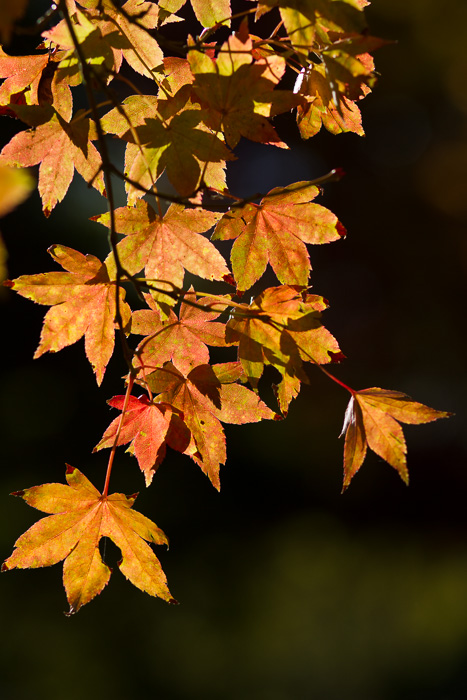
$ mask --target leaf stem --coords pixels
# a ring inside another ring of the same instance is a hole
[[[107,497],[109,488],[110,477],[113,465],[115,455],[127,407],[134,381],[133,371],[128,373],[127,384],[127,388],[118,426],[109,457],[104,487],[102,494],[103,499]]]

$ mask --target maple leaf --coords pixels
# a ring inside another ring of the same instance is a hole
[[[263,59],[253,62],[251,38],[242,32],[232,35],[222,46],[216,61],[196,49],[189,51],[188,58],[194,76],[193,91],[195,98],[206,112],[205,123],[216,132],[222,131],[228,146],[234,148],[242,136],[251,140],[287,148],[286,144],[282,142],[267,118],[288,111],[301,102],[301,97],[285,90],[273,90],[282,75],[274,75],[268,62]]]
[[[123,56],[130,66],[138,73],[152,79],[156,78],[156,69],[162,62],[163,54],[156,40],[148,30],[153,29],[166,21],[177,21],[178,18],[166,18],[160,23],[159,18],[159,9],[156,3],[139,0],[129,0],[123,4],[121,13],[115,4],[109,0],[104,1],[104,12],[108,23],[104,28],[103,33],[107,41],[111,42],[116,35],[114,46],[122,52]],[[100,7],[95,11],[100,13]]]
[[[307,101],[297,107],[297,121],[302,138],[308,138],[315,135],[320,129],[322,124],[332,133],[352,132],[363,135],[360,111],[356,102],[367,95],[375,83],[374,62],[368,51],[376,49],[390,42],[373,37],[356,35],[336,35],[337,40],[320,50],[320,63],[307,65],[297,79],[294,91],[304,96]]]
[[[237,363],[227,363],[213,366],[206,364],[195,367],[185,377],[172,363],[166,362],[164,366],[146,377],[148,385],[159,401],[165,402],[182,412],[184,421],[191,432],[198,450],[190,455],[209,478],[216,489],[220,490],[219,467],[226,462],[225,436],[220,422],[240,424],[274,418],[275,414],[264,404],[254,392],[235,382],[242,374]]]
[[[206,28],[212,27],[221,22],[230,27],[230,20],[229,20],[231,13],[230,0],[190,0],[192,6],[195,14],[199,22]]]
[[[134,585],[150,595],[175,603],[168,589],[165,576],[158,560],[147,542],[158,544],[168,544],[165,534],[150,520],[132,508],[136,497],[116,493],[104,497],[79,470],[67,465],[66,478],[68,484],[51,483],[33,487],[13,494],[21,497],[30,505],[50,515],[37,522],[16,541],[13,553],[3,564],[2,571],[18,568],[33,568],[51,566],[64,560],[63,581],[70,609],[68,614],[75,613],[103,590],[110,578],[111,570],[102,560],[98,545],[102,537],[109,537],[121,550],[122,558],[118,565],[121,571]]]
[[[166,444],[183,453],[190,447],[190,432],[177,411],[167,404],[162,402],[153,402],[143,395],[137,398],[130,395],[122,423],[120,427],[120,416],[113,420],[104,433],[103,437],[93,451],[113,447],[117,434],[120,429],[117,445],[123,445],[131,441],[128,451],[136,457],[139,465],[145,477],[146,487],[151,484],[156,469],[165,457],[166,449]],[[122,410],[125,403],[125,395],[112,397],[108,402],[110,406]]]
[[[27,106],[15,106],[15,112],[33,128],[16,134],[0,153],[0,164],[29,167],[40,163],[38,188],[40,193],[45,216],[49,216],[52,210],[64,197],[72,181],[75,169],[103,195],[104,183],[99,153],[90,140],[96,138],[93,122],[79,113],[68,123],[53,107]]]
[[[179,319],[171,310],[168,318],[161,321],[159,308],[149,294],[144,295],[151,310],[142,309],[132,313],[131,333],[147,336],[135,350],[135,366],[141,366],[147,374],[168,361],[172,361],[186,375],[196,365],[209,363],[209,352],[206,344],[225,348],[225,324],[214,320],[220,315],[220,311],[211,311],[212,302],[208,299],[197,300],[196,293],[191,289],[184,295],[180,310]]]
[[[121,207],[115,211],[115,227],[117,232],[127,235],[118,245],[118,251],[121,264],[130,274],[134,274],[145,268],[146,279],[153,281],[156,288],[170,292],[182,287],[185,269],[190,272],[203,278],[213,280],[222,280],[229,272],[224,259],[211,242],[199,234],[214,225],[221,214],[200,209],[187,209],[177,204],[172,204],[164,216],[159,216],[149,204],[139,199],[134,207]],[[92,218],[99,223],[108,225],[109,213]],[[162,292],[156,298],[170,304],[174,304],[174,298],[166,295]]]
[[[246,376],[255,388],[266,364],[272,365],[279,371],[283,378],[278,390],[278,399],[281,410],[285,414],[291,400],[298,394],[300,381],[308,382],[307,377],[302,368],[303,361],[321,364],[338,361],[343,357],[337,342],[333,335],[323,327],[320,320],[321,312],[327,308],[327,304],[321,296],[301,293],[291,285],[266,289],[248,306],[244,305],[239,314],[236,308],[227,324],[225,338],[228,343],[239,342],[238,355]]]
[[[406,460],[407,449],[402,429],[399,423],[420,424],[451,416],[452,413],[436,410],[415,401],[404,393],[374,387],[353,393],[348,405],[341,435],[345,433],[344,460],[344,476],[343,491],[349,486],[351,480],[364,461],[368,447],[397,470],[403,481],[407,484],[409,479]]]
[[[169,179],[181,196],[190,196],[200,184],[215,185],[216,181],[211,182],[212,178],[210,170],[215,163],[222,169],[226,160],[233,160],[234,156],[218,136],[210,132],[203,122],[206,113],[188,101],[189,91],[181,87],[174,96],[169,96],[165,99],[159,99],[151,95],[137,95],[127,98],[119,109],[113,109],[102,118],[102,126],[107,133],[111,133],[128,142],[125,155],[125,175],[149,190],[165,169]],[[130,204],[145,193],[134,188],[131,183],[127,183],[127,189]]]
[[[261,0],[258,4],[257,17],[269,11],[274,7],[279,7],[284,26],[295,49],[301,50],[305,53],[312,49],[316,35],[321,36],[330,30],[338,32],[362,32],[366,27],[366,22],[362,10],[369,3],[365,0]]]
[[[72,95],[69,86],[61,80],[57,70],[62,53],[58,52],[26,56],[9,56],[0,46],[0,77],[5,79],[0,88],[0,114],[4,114],[14,117],[19,117],[28,123],[28,111],[23,109],[22,112],[14,109],[14,105],[37,105],[41,106],[52,105],[65,121],[70,121],[72,114]]]
[[[243,291],[250,288],[263,274],[269,261],[280,282],[284,284],[306,286],[311,268],[309,257],[305,244],[322,244],[338,240],[346,235],[345,229],[334,214],[323,206],[311,202],[320,192],[319,188],[305,182],[300,182],[285,188],[274,188],[261,201],[259,205],[251,203],[226,213],[216,227],[212,240],[220,240],[237,239],[232,247],[231,258],[233,272],[238,288]]]
[[[88,64],[92,66],[93,73],[108,81],[120,70],[123,58],[138,73],[152,79],[157,77],[158,68],[162,62],[163,55],[158,43],[149,31],[167,22],[179,21],[180,18],[170,16],[160,17],[159,8],[155,3],[142,0],[129,0],[120,8],[110,0],[100,0],[99,2],[87,1],[80,2],[84,12],[75,7],[72,13],[74,33]],[[60,70],[65,77],[75,85],[81,82],[79,60],[74,51],[74,40],[69,31],[66,21],[62,20],[57,26],[41,35],[63,49],[68,49],[68,54],[61,60]]]
[[[27,89],[28,94],[29,104],[38,104],[38,91],[43,71],[49,63],[50,57],[49,51],[43,54],[28,56],[9,56],[0,46],[0,77],[5,79],[0,88],[0,104],[8,104],[12,95],[23,92]]]
[[[112,50],[102,33],[100,21],[94,21],[85,13],[75,6],[74,10],[69,13],[73,15],[73,27],[74,37],[70,32],[65,18],[51,29],[43,32],[42,36],[45,40],[45,45],[54,49],[59,49],[60,53],[57,71],[60,79],[74,86],[81,84],[82,78],[80,59],[75,50],[75,39],[79,45],[81,54],[85,59],[87,64],[93,68],[94,76],[98,76],[109,82],[114,72],[119,72],[121,65],[121,51]],[[114,37],[116,33],[114,28]]]
[[[92,255],[84,255],[77,251],[64,246],[55,245],[50,247],[48,251],[54,260],[67,271],[32,275],[24,275],[14,280],[3,282],[6,286],[10,287],[21,295],[38,303],[52,306],[45,316],[39,345],[33,357],[38,358],[47,351],[56,352],[74,343],[84,335],[86,355],[96,375],[97,384],[101,384],[107,364],[113,354],[116,307],[115,300],[115,284],[109,277],[106,265]],[[129,321],[131,313],[125,301],[125,290],[119,289],[119,309],[124,327]]]

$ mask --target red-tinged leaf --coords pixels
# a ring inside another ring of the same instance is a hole
[[[0,88],[0,104],[5,105],[9,103],[12,95],[22,92],[27,89],[25,96],[29,104],[39,105],[38,90],[43,72],[49,63],[50,57],[49,52],[42,54],[27,56],[9,56],[0,46],[0,77],[5,79]]]
[[[262,60],[253,63],[251,39],[238,33],[233,35],[224,43],[216,61],[196,50],[189,51],[188,57],[195,80],[193,84],[193,91],[195,98],[206,112],[205,123],[216,132],[222,131],[228,146],[234,148],[242,136],[251,140],[286,148],[267,118],[292,109],[303,101],[301,97],[289,91],[274,90],[279,78],[275,79],[266,61]]]
[[[152,521],[132,509],[135,498],[116,493],[107,497],[102,496],[79,470],[67,466],[66,477],[68,484],[46,484],[17,492],[28,504],[51,515],[38,521],[16,541],[13,553],[3,564],[2,571],[18,568],[32,568],[50,566],[64,560],[64,586],[70,607],[69,614],[75,613],[102,591],[109,581],[111,570],[102,560],[98,547],[101,537],[108,537],[121,549],[122,559],[118,566],[123,574],[137,587],[151,595],[159,597],[169,602],[175,602],[167,587],[166,579],[159,562],[147,542],[158,544],[168,544],[165,535]]]
[[[139,200],[134,207],[123,207],[115,210],[115,225],[117,232],[125,234],[125,239],[118,244],[119,257],[122,265],[131,274],[135,274],[144,268],[146,278],[153,281],[155,290],[161,292],[158,298],[170,304],[174,304],[174,299],[163,294],[164,290],[171,292],[178,288],[182,288],[185,270],[208,280],[221,280],[229,271],[222,256],[208,240],[199,234],[207,230],[215,224],[221,214],[200,209],[185,209],[180,205],[172,204],[164,216],[159,216],[146,201]],[[107,226],[109,221],[109,213],[92,219]]]
[[[147,487],[151,483],[155,472],[165,455],[165,444],[173,413],[171,407],[166,404],[151,402],[145,395],[138,397],[130,396],[121,427],[117,445],[123,445],[129,442],[131,443],[128,449],[137,459],[141,470],[144,474]],[[120,415],[110,424],[94,451],[113,446],[120,424]],[[124,405],[125,396],[117,396],[107,402],[113,407],[122,410]],[[184,445],[186,449],[189,442],[189,432],[186,428]]]
[[[70,248],[58,245],[50,247],[49,251],[54,260],[67,271],[33,275],[25,275],[5,283],[21,295],[38,303],[52,306],[45,316],[39,345],[34,356],[36,358],[47,352],[56,352],[77,341],[84,335],[86,355],[91,364],[96,375],[97,384],[101,384],[105,370],[114,348],[115,316],[116,312],[115,297],[115,283],[109,279],[106,266],[91,254],[86,256]],[[124,327],[130,321],[130,310],[125,301],[125,291],[120,287],[119,308]]]
[[[163,365],[167,361],[172,361],[179,370],[187,375],[195,365],[209,363],[209,353],[207,344],[225,348],[225,324],[214,321],[219,316],[219,312],[209,310],[213,302],[201,299],[197,301],[195,292],[190,291],[185,294],[181,307],[179,319],[171,310],[169,317],[161,322],[158,308],[150,295],[144,295],[151,310],[138,310],[133,313],[131,331],[133,333],[147,336],[139,345],[135,352],[135,366],[141,366],[148,373]],[[196,308],[188,303],[195,303],[203,308]]]
[[[92,130],[92,123],[89,119],[77,117],[68,124],[53,108],[21,107],[14,110],[34,128],[17,134],[3,149],[0,155],[0,163],[15,166],[32,166],[40,163],[38,188],[42,199],[44,215],[48,216],[57,203],[63,199],[71,183],[75,169],[100,192],[104,193],[104,184],[102,172],[100,172],[101,162],[98,152],[89,139],[94,137]]]
[[[297,122],[302,138],[307,139],[317,134],[323,125],[331,133],[335,135],[340,133],[351,132],[361,136],[364,135],[360,110],[356,103],[342,97],[338,107],[334,103],[330,92],[316,72],[312,71],[308,76],[308,90],[310,95],[316,94],[306,104],[297,106]],[[317,86],[321,82],[321,89],[319,93]],[[326,93],[326,97],[322,97]]]
[[[336,34],[335,41],[327,46],[321,54],[322,64],[310,64],[303,68],[296,82],[294,92],[302,95],[306,101],[297,107],[297,120],[302,138],[308,138],[316,134],[322,125],[333,134],[351,131],[360,135],[364,135],[360,111],[356,102],[366,96],[376,81],[373,60],[368,51],[378,48],[388,42],[372,37],[352,34],[348,35]]]
[[[234,277],[240,290],[247,290],[262,276],[269,261],[280,282],[284,284],[306,286],[311,268],[309,257],[305,244],[322,244],[338,240],[346,234],[345,229],[332,212],[312,201],[319,193],[319,189],[306,182],[300,182],[288,188],[272,190],[259,204],[248,204],[225,214],[218,224],[212,237],[213,240],[237,239],[232,247],[231,258]]]
[[[171,95],[173,96],[177,94],[180,89],[193,82],[194,79],[188,60],[177,57],[169,56],[163,59],[164,72],[165,76],[164,81],[164,88],[168,88]]]
[[[197,366],[185,377],[170,363],[166,363],[162,369],[156,371],[147,377],[148,384],[153,392],[159,394],[157,400],[169,403],[182,412],[184,421],[192,433],[198,452],[191,455],[194,460],[208,476],[215,488],[220,489],[219,468],[226,460],[225,437],[220,421],[235,423],[257,422],[263,419],[273,419],[275,415],[253,392],[232,382],[232,372],[237,371],[231,363],[227,363],[227,367],[221,364],[218,369],[219,376],[216,375],[216,366],[204,365]],[[229,381],[225,385],[220,380],[224,373]]]
[[[342,433],[346,432],[344,455],[344,490],[348,486],[353,476],[357,472],[364,460],[367,446],[396,469],[405,483],[409,480],[406,459],[407,449],[402,429],[398,421],[411,424],[420,424],[451,416],[449,412],[439,411],[414,401],[408,395],[398,392],[374,387],[355,392],[350,401],[347,410]]]

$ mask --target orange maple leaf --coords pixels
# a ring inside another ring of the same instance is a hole
[[[84,255],[77,251],[64,246],[55,245],[50,247],[48,251],[54,260],[64,268],[67,272],[53,272],[34,275],[24,275],[14,280],[7,280],[4,284],[16,291],[21,295],[38,303],[52,306],[45,316],[39,345],[33,357],[37,358],[46,352],[56,352],[85,336],[85,353],[96,375],[97,384],[101,384],[107,364],[113,354],[116,307],[115,296],[115,284],[109,277],[106,265],[92,255]],[[130,309],[125,301],[125,289],[119,288],[119,308],[123,326],[129,322],[131,314]]]
[[[16,134],[0,153],[0,164],[29,167],[40,163],[38,188],[40,193],[45,216],[49,216],[52,210],[64,197],[72,181],[75,169],[103,195],[104,183],[99,153],[91,142],[96,136],[92,121],[78,114],[68,123],[53,107],[27,106],[15,106],[14,111],[33,128]]]
[[[236,383],[242,373],[238,363],[228,363],[211,366],[207,364],[197,366],[185,376],[171,363],[167,362],[164,366],[147,377],[148,385],[159,401],[166,402],[182,412],[184,421],[192,434],[196,450],[188,449],[187,452],[207,475],[216,489],[220,490],[219,468],[226,460],[225,437],[221,422],[240,424],[275,418],[275,414],[264,404],[254,392]]]
[[[374,37],[355,34],[340,34],[330,33],[331,42],[322,50],[319,64],[308,64],[301,72],[296,82],[294,91],[304,97],[306,101],[297,107],[297,121],[302,138],[310,138],[318,132],[322,125],[331,133],[353,132],[359,135],[364,135],[360,110],[357,102],[365,97],[376,82],[373,59],[369,53],[390,42]]]
[[[132,315],[131,333],[146,336],[135,351],[135,365],[143,367],[145,372],[148,373],[163,365],[167,361],[171,361],[183,372],[187,374],[194,366],[209,363],[209,351],[206,344],[225,348],[225,323],[214,322],[221,312],[211,311],[212,302],[208,299],[197,300],[196,293],[190,290],[185,294],[181,305],[179,319],[171,310],[167,319],[161,321],[159,308],[150,295],[144,295],[150,308],[135,311]],[[196,303],[197,308],[189,303]]]
[[[213,226],[220,217],[220,213],[197,209],[187,209],[177,204],[172,204],[163,217],[158,215],[150,205],[140,199],[134,207],[122,207],[115,210],[115,226],[118,233],[122,233],[126,236],[118,245],[119,258],[123,267],[131,274],[136,274],[144,268],[146,278],[153,281],[155,287],[169,291],[182,287],[185,270],[208,280],[222,280],[229,272],[224,259],[211,242],[199,234]],[[108,226],[109,213],[91,219]],[[174,304],[174,299],[161,293],[160,298],[167,303]]]
[[[193,84],[193,94],[206,113],[204,121],[215,132],[223,132],[227,145],[232,148],[236,146],[242,136],[254,141],[287,148],[286,144],[282,142],[268,118],[290,110],[303,101],[301,97],[286,90],[274,90],[281,76],[273,74],[268,61],[262,60],[253,62],[251,38],[242,31],[231,36],[222,46],[216,60],[196,50],[189,51],[188,57],[195,80]]]
[[[243,291],[250,288],[263,274],[269,262],[281,283],[306,287],[311,267],[310,260],[305,243],[312,244],[323,244],[338,240],[346,235],[345,229],[332,212],[324,207],[312,202],[320,191],[318,187],[305,182],[300,182],[285,188],[274,188],[261,201],[259,205],[250,203],[225,214],[216,227],[212,240],[221,240],[236,239],[231,252],[232,270],[239,289]]]
[[[171,603],[175,603],[167,587],[166,578],[158,560],[147,542],[158,544],[168,544],[166,536],[153,522],[132,508],[136,495],[128,496],[117,493],[104,497],[78,469],[67,465],[66,478],[68,484],[54,483],[40,485],[13,494],[21,497],[30,505],[50,515],[37,522],[16,541],[13,553],[3,564],[2,571],[18,568],[33,568],[51,566],[64,560],[63,581],[70,608],[68,614],[75,613],[103,590],[110,578],[111,570],[102,560],[98,546],[101,537],[108,537],[121,549],[122,559],[118,565],[123,574],[137,587],[151,595],[159,597]]]
[[[0,46],[0,78],[5,78],[0,88],[0,104],[8,104],[12,95],[22,92],[27,89],[29,104],[39,104],[38,99],[38,91],[43,72],[46,68],[50,60],[50,56],[49,51],[43,54],[24,56],[9,56]]]
[[[436,410],[413,400],[404,393],[374,387],[354,392],[348,405],[341,435],[345,433],[344,459],[344,476],[343,491],[348,487],[353,477],[363,463],[368,447],[397,470],[403,481],[407,484],[409,479],[406,460],[407,450],[403,432],[399,422],[410,424],[420,424],[451,416],[452,413]]]
[[[298,393],[301,381],[308,382],[307,377],[302,368],[302,363],[307,361],[316,364],[325,364],[338,361],[343,357],[336,339],[321,323],[321,312],[329,306],[321,296],[302,293],[290,285],[265,289],[250,305],[245,305],[239,314],[234,310],[226,328],[226,343],[239,343],[238,354],[246,375],[253,386],[257,386],[265,364],[273,365],[283,377],[278,389],[279,404],[282,412],[286,413],[289,403]]]

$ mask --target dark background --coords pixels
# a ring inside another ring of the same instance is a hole
[[[371,33],[399,41],[375,54],[380,83],[362,104],[366,136],[321,134],[303,143],[288,116],[276,120],[279,132],[291,145],[290,152],[243,142],[238,149],[239,161],[229,166],[229,186],[239,195],[316,177],[339,165],[348,173],[341,182],[327,186],[321,202],[337,213],[349,231],[345,242],[311,249],[313,290],[331,300],[324,322],[337,337],[348,359],[334,371],[354,388],[374,386],[401,390],[436,408],[457,412],[451,420],[406,429],[411,486],[406,488],[394,470],[371,453],[346,494],[341,495],[343,441],[338,439],[348,396],[317,371],[293,405],[287,421],[227,428],[228,462],[221,472],[222,491],[219,495],[194,463],[173,453],[164,461],[150,489],[146,490],[135,460],[120,451],[112,477],[112,491],[141,492],[136,507],[162,527],[172,541],[170,551],[158,551],[178,607],[169,606],[134,589],[117,570],[118,551],[109,543],[105,558],[115,569],[107,590],[73,618],[66,618],[60,566],[42,570],[14,571],[0,577],[2,625],[0,692],[4,699],[161,698],[165,700],[290,700],[294,699],[451,700],[467,697],[467,557],[465,389],[465,286],[467,259],[467,6],[464,0],[376,0],[367,12]],[[2,559],[10,555],[14,541],[39,515],[7,493],[39,483],[64,480],[65,461],[85,472],[101,488],[108,454],[90,454],[112,416],[104,401],[121,390],[122,360],[113,359],[99,390],[83,352],[83,343],[33,361],[45,309],[4,290],[0,296],[3,335],[0,415],[2,476],[0,545]],[[45,221],[37,193],[0,224],[9,248],[9,277],[54,269],[46,250],[54,242],[105,256],[104,230],[86,219],[105,210],[105,202],[76,176],[66,200]],[[1,119],[2,146],[20,127],[13,119]],[[20,41],[14,52],[29,52]]]

